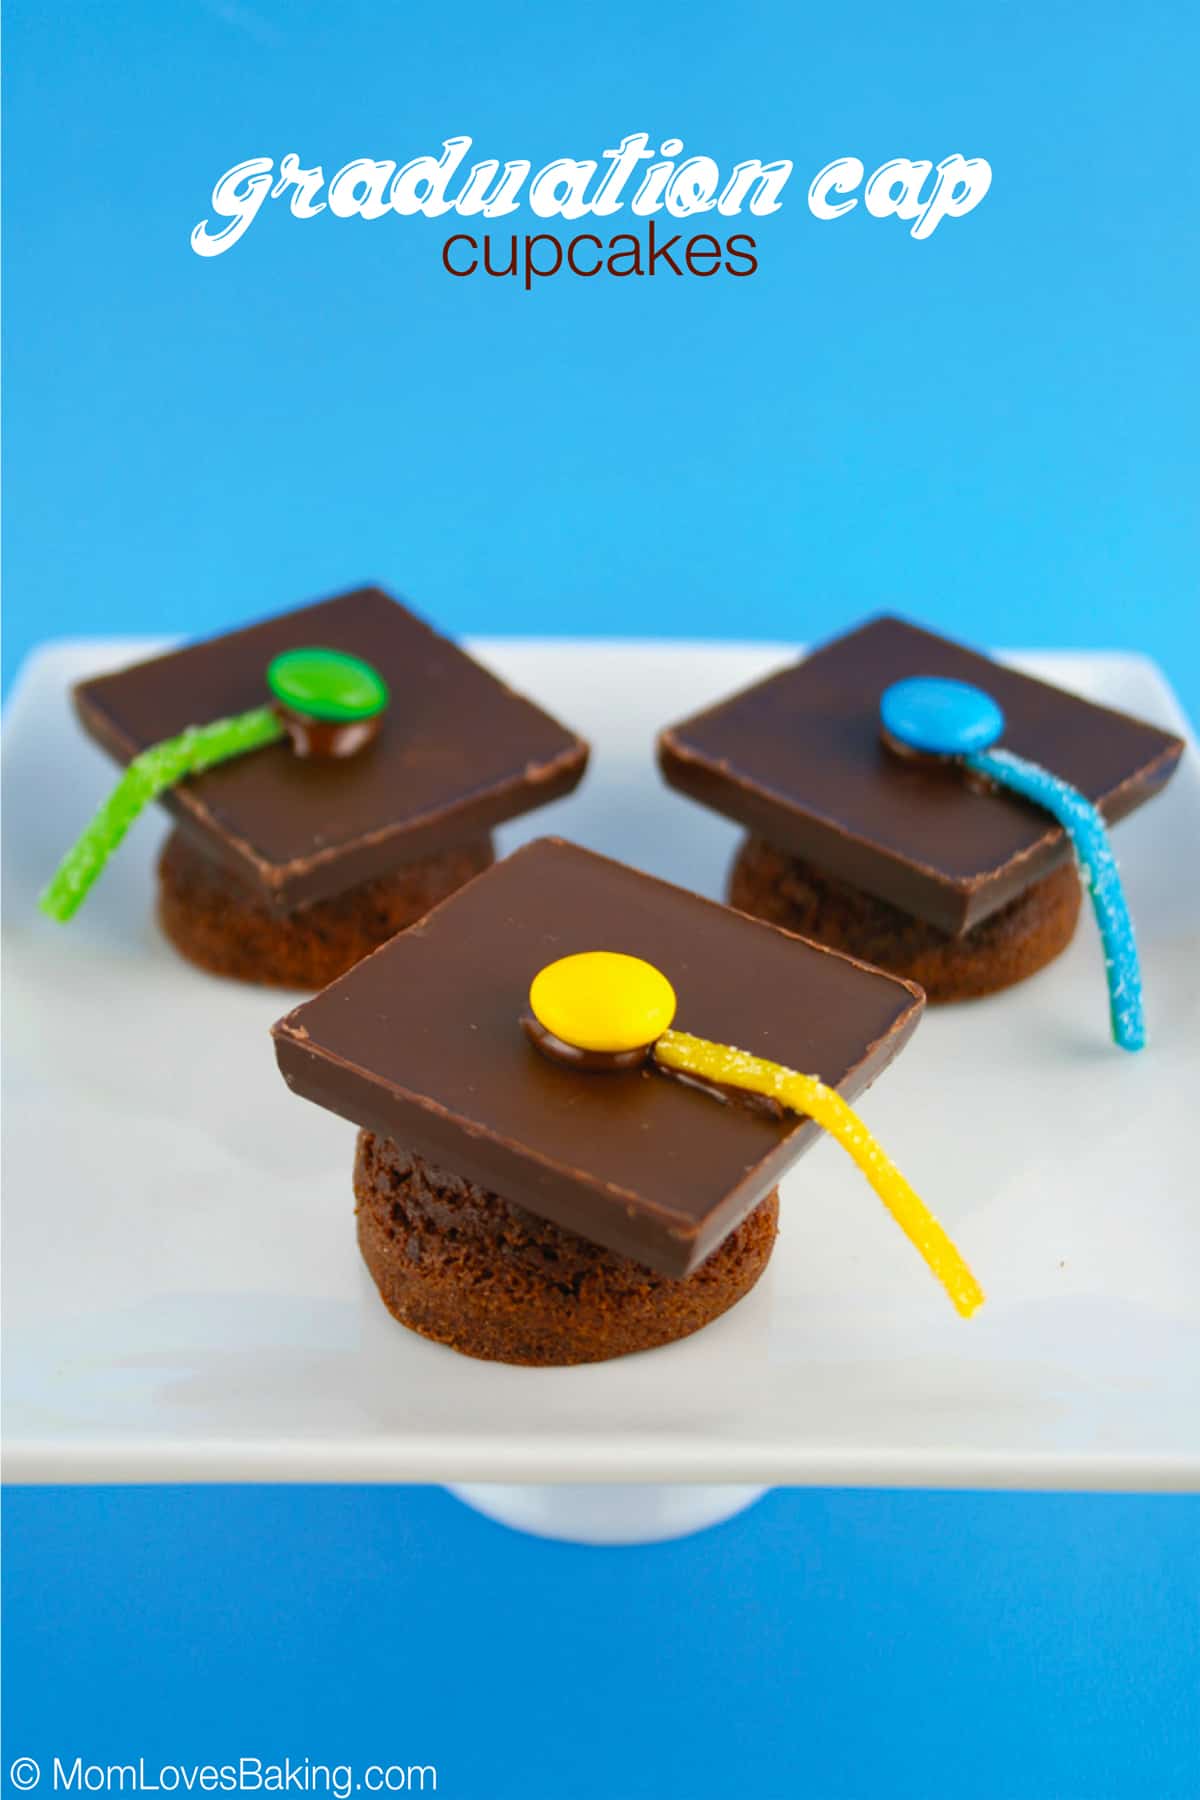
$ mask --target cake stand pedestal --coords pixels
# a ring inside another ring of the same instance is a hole
[[[737,1515],[758,1501],[768,1489],[755,1485],[605,1484],[516,1485],[469,1483],[448,1485],[448,1491],[466,1505],[503,1525],[538,1537],[596,1546],[646,1544],[689,1536]]]

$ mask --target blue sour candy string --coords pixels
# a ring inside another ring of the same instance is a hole
[[[1053,813],[1069,837],[1091,897],[1104,951],[1114,1042],[1131,1052],[1146,1045],[1140,966],[1130,915],[1104,821],[1096,808],[1075,787],[1040,766],[1001,748],[968,752],[963,759],[966,766]]]

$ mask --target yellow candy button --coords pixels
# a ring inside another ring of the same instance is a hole
[[[529,1004],[538,1023],[556,1038],[581,1050],[601,1052],[629,1051],[652,1044],[672,1023],[677,1005],[674,990],[664,975],[648,962],[625,954],[599,951],[574,954],[548,965],[537,974],[530,989]]]

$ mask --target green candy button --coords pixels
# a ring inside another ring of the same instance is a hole
[[[378,672],[369,663],[347,654],[323,648],[307,647],[282,652],[269,663],[266,679],[271,692],[281,704],[293,711],[321,721],[346,722],[371,718],[388,706],[389,690]]]

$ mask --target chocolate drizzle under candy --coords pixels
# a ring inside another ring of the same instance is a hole
[[[274,709],[290,741],[296,756],[307,759],[344,759],[359,753],[378,737],[382,724],[382,713],[358,720],[336,721],[312,718],[277,701]]]
[[[1006,726],[1003,710],[989,694],[971,684],[935,677],[913,677],[891,685],[880,701],[880,730],[885,745],[896,754],[956,764],[977,781],[996,783],[1051,813],[1067,834],[1092,902],[1104,953],[1113,1040],[1121,1047],[1134,1052],[1144,1047],[1146,1039],[1139,958],[1131,919],[1104,819],[1084,794],[1048,769],[997,746]]]
[[[547,1058],[575,1071],[591,1073],[625,1073],[644,1068],[651,1060],[652,1045],[642,1045],[626,1051],[605,1051],[585,1050],[549,1032],[530,1014],[523,1014],[519,1022],[529,1041]],[[784,1116],[784,1106],[773,1098],[655,1062],[659,1072],[727,1104],[742,1105],[769,1118],[779,1119]]]
[[[549,1059],[574,1070],[592,1073],[616,1073],[634,1070],[647,1064],[651,1046],[645,1045],[622,1051],[602,1051],[585,1049],[551,1033],[530,1014],[522,1014],[520,1021],[521,1027],[532,1044]]]
[[[389,697],[386,685],[369,663],[342,653],[318,648],[303,648],[282,653],[269,664],[265,677],[275,701],[235,716],[189,727],[176,736],[150,746],[131,761],[116,786],[63,859],[39,901],[41,911],[62,923],[72,918],[138,816],[152,800],[185,778],[279,741],[286,733],[298,757],[344,758],[358,753],[377,736]]]

